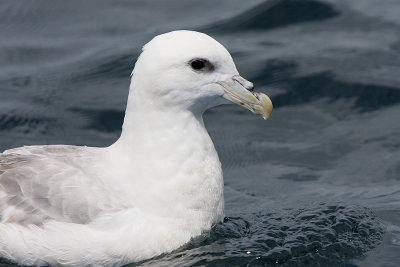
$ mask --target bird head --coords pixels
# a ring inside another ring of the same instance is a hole
[[[143,91],[136,93],[144,95],[158,105],[172,106],[191,110],[200,114],[209,108],[222,104],[233,103],[240,105],[261,116],[265,119],[269,117],[272,111],[272,103],[268,96],[262,93],[255,92],[253,84],[240,76],[230,54],[225,47],[208,35],[192,31],[175,31],[159,35],[145,45],[132,73],[131,91],[139,87]]]

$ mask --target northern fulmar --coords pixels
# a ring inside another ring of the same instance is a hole
[[[272,104],[267,95],[253,91],[253,84],[240,76],[230,54],[222,45],[206,34],[192,31],[174,31],[157,36],[144,46],[132,73],[129,95],[121,136],[115,143],[108,147],[88,147],[64,145],[28,146],[7,150],[0,154],[0,256],[23,265],[108,266],[117,266],[146,259],[175,250],[222,220],[224,215],[222,167],[212,141],[204,125],[202,115],[207,109],[221,104],[236,103],[267,119],[272,111]]]

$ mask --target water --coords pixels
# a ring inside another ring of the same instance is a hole
[[[226,220],[212,230],[176,252],[132,265],[144,266],[400,266],[400,94],[400,5],[397,0],[373,0],[265,1],[177,1],[11,1],[2,1],[0,8],[0,150],[30,144],[64,144],[108,146],[118,138],[125,108],[131,70],[142,45],[157,34],[176,29],[193,29],[211,34],[231,51],[241,75],[254,82],[258,90],[269,94],[276,108],[268,122],[235,105],[219,107],[205,113],[205,121],[223,163],[225,182]],[[12,265],[3,260],[2,266]]]

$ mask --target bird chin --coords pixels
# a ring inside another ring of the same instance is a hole
[[[235,79],[232,80],[217,82],[223,89],[224,92],[222,96],[223,97],[231,102],[239,105],[244,107],[254,113],[261,115],[265,120],[271,115],[273,108],[272,102],[268,96],[262,93],[251,90],[246,89],[242,84]],[[246,83],[247,81],[242,78]]]

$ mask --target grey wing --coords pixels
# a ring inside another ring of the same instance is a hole
[[[115,210],[120,208],[120,202],[113,198],[113,194],[89,172],[84,167],[84,162],[90,162],[93,148],[70,146],[32,146],[8,150],[0,154],[0,220],[4,223],[33,224],[39,225],[50,219],[67,222],[86,223],[99,213],[106,210]]]

